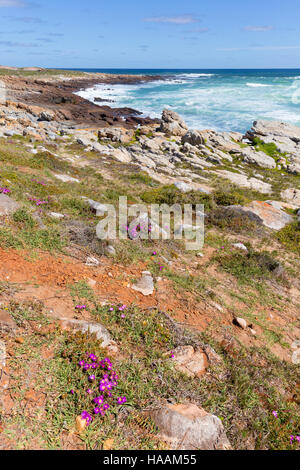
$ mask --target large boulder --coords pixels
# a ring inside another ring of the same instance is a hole
[[[194,404],[168,404],[151,412],[152,418],[158,427],[160,432],[160,437],[168,442],[172,450],[230,450],[231,446],[225,434],[222,422],[218,417],[208,413]]]
[[[5,194],[0,194],[0,216],[3,216],[8,215],[14,212],[19,208],[19,204],[10,198],[10,197]]]
[[[275,207],[271,204],[267,202],[257,201],[253,201],[246,206],[247,210],[257,215],[262,221],[263,225],[274,230],[280,230],[286,225],[293,221],[293,217],[285,212]]]
[[[189,144],[193,146],[204,145],[205,141],[203,137],[199,131],[195,130],[189,130],[182,138],[182,144],[188,143]]]
[[[274,230],[280,230],[286,225],[293,221],[293,217],[277,207],[275,207],[269,202],[253,201],[246,206],[227,206],[223,211],[230,211],[241,215],[243,214],[258,224],[262,224],[267,227]]]
[[[168,136],[183,136],[187,133],[188,129],[188,128],[184,121],[176,112],[166,109],[164,109],[162,115],[162,119],[160,129],[160,131],[165,133]]]

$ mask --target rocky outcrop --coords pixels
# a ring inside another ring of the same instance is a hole
[[[281,122],[260,120],[254,122],[252,128],[246,133],[245,138],[252,141],[256,138],[259,138],[264,144],[275,144],[278,153],[283,155],[285,160],[287,158],[287,170],[291,173],[296,174],[300,174],[300,128],[293,125]]]
[[[260,151],[256,151],[250,148],[246,148],[242,150],[241,151],[240,155],[242,156],[244,161],[250,164],[255,164],[263,168],[274,169],[276,168],[276,164],[275,160],[271,157]]]
[[[258,216],[262,221],[263,225],[274,230],[280,230],[286,225],[293,221],[293,217],[285,212],[275,207],[268,202],[254,201],[245,207],[247,211],[249,211]]]
[[[244,215],[257,224],[261,224],[271,229],[275,230],[279,230],[285,226],[293,221],[293,217],[288,214],[282,210],[274,206],[268,202],[256,201],[252,201],[251,203],[245,206],[229,206],[222,208],[224,216],[230,216],[230,214]]]
[[[226,436],[221,420],[217,417],[208,413],[203,409],[194,404],[168,404],[158,409],[152,411],[151,416],[160,430],[160,437],[165,440],[173,450],[230,450],[231,446]]]
[[[272,191],[272,187],[270,184],[253,177],[249,178],[245,175],[239,173],[235,173],[225,170],[220,170],[215,173],[224,178],[229,180],[238,186],[247,188],[258,191],[264,194],[270,194]]]
[[[98,138],[101,140],[106,140],[106,139],[114,142],[118,142],[124,144],[129,143],[132,139],[134,135],[134,131],[131,129],[118,128],[112,127],[108,127],[110,128],[104,128],[99,130],[98,133]]]
[[[160,128],[160,131],[164,133],[168,136],[183,136],[187,133],[188,129],[188,128],[184,121],[176,112],[166,109],[164,109],[162,115],[162,120]]]

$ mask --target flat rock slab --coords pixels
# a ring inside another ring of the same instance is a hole
[[[281,229],[293,221],[293,217],[285,212],[275,207],[269,203],[265,202],[258,201],[254,201],[245,207],[246,211],[250,211],[260,217],[264,226],[275,230],[279,230]]]
[[[76,178],[74,178],[68,175],[64,175],[54,174],[55,177],[61,181],[65,183],[71,182],[72,183],[80,183],[80,181]]]
[[[221,420],[217,417],[208,413],[194,404],[174,404],[176,405],[167,404],[158,409],[151,411],[152,418],[160,430],[160,437],[168,442],[172,449],[189,450],[200,450],[231,449],[231,445],[226,437]]]
[[[20,207],[18,203],[13,200],[8,196],[4,194],[0,194],[0,216],[3,216],[8,215],[14,212]]]
[[[152,276],[150,272],[146,271],[144,271],[140,280],[135,285],[131,286],[132,289],[141,293],[145,296],[152,295],[154,291],[154,285]]]
[[[272,187],[270,184],[253,177],[249,178],[245,175],[240,174],[231,172],[226,170],[219,170],[214,173],[224,178],[229,180],[238,186],[243,187],[250,188],[248,189],[256,190],[264,194],[272,193]]]
[[[188,346],[181,346],[177,348],[173,351],[173,360],[175,364],[176,369],[186,374],[191,377],[199,377],[203,376],[206,372],[208,365],[208,360],[207,356],[204,351],[200,349],[195,351],[195,350],[192,346],[186,345]]]
[[[59,318],[60,323],[63,329],[73,330],[75,332],[79,331],[83,333],[90,333],[96,335],[97,340],[102,341],[102,345],[104,348],[108,348],[111,352],[118,353],[118,348],[116,344],[112,339],[110,334],[106,328],[102,325],[98,323],[81,320],[76,320],[65,318]]]

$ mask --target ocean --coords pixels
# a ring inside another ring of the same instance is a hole
[[[145,115],[152,117],[160,117],[162,110],[166,107],[177,112],[183,117],[190,128],[199,129],[212,129],[220,131],[231,131],[244,132],[250,128],[254,120],[261,119],[289,122],[300,127],[300,69],[283,69],[211,70],[206,70],[120,69],[80,69],[89,72],[160,75],[165,79],[134,85],[115,85],[99,84],[92,88],[78,92],[81,96],[93,102],[97,96],[108,101],[104,103],[112,107],[129,107],[139,110]]]

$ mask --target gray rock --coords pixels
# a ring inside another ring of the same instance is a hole
[[[125,148],[121,147],[120,148],[114,149],[113,148],[110,152],[110,155],[117,160],[123,163],[130,163],[132,160],[132,158],[130,154]]]
[[[177,187],[176,188],[185,193],[192,191],[192,187],[186,183],[181,181],[177,181],[173,184]]]
[[[80,183],[80,181],[76,178],[74,178],[68,175],[58,174],[54,174],[55,177],[61,181],[65,183],[71,182],[74,183]]]
[[[279,230],[281,229],[293,221],[293,217],[285,212],[281,210],[266,202],[257,201],[253,201],[245,207],[246,210],[251,212],[259,217],[262,221],[263,225],[274,230]]]
[[[234,242],[233,247],[244,251],[248,251],[247,247],[242,243],[235,243]]]
[[[292,343],[291,348],[294,350],[300,349],[300,340],[296,340]]]
[[[236,316],[235,321],[242,329],[246,329],[247,327],[247,323],[245,319],[238,317],[237,318]]]
[[[246,137],[252,140],[254,136],[258,136],[263,137],[272,135],[278,137],[285,137],[291,140],[296,143],[300,143],[300,128],[296,126],[282,122],[272,121],[268,121],[260,120],[254,122],[251,130],[247,132]]]
[[[63,214],[54,212],[49,212],[49,216],[56,219],[62,219],[66,217]]]
[[[144,271],[141,278],[137,283],[137,284],[131,286],[132,289],[141,293],[145,296],[152,295],[154,291],[154,285],[152,276],[150,272],[146,271]]]
[[[296,365],[300,364],[300,348],[296,350],[295,350],[292,355],[292,363]]]
[[[57,318],[61,323],[62,328],[71,330],[75,332],[79,331],[85,333],[95,334],[98,340],[102,341],[102,346],[109,349],[114,352],[118,352],[118,348],[116,344],[112,339],[110,334],[106,328],[102,325],[98,323],[81,320],[77,320],[65,318]]]
[[[54,118],[54,113],[48,111],[44,111],[40,113],[39,118],[40,121],[47,121],[49,122],[53,120]]]
[[[116,256],[116,252],[115,248],[111,245],[107,245],[105,248],[105,254],[109,256],[113,256],[112,257]]]
[[[14,137],[12,136],[16,135],[16,132],[12,130],[4,130],[4,136],[10,137]]]
[[[203,137],[199,131],[195,130],[189,130],[182,138],[182,144],[188,143],[189,144],[193,146],[204,145],[205,141]]]
[[[193,346],[188,345],[177,347],[173,352],[173,357],[172,359],[175,364],[176,369],[185,374],[191,377],[199,377],[199,378],[205,374],[208,366],[208,360],[207,356],[203,350],[199,349],[195,350]]]
[[[96,216],[101,217],[105,215],[108,211],[108,206],[107,204],[103,204],[88,198],[82,196],[82,199],[86,200],[89,205],[90,205],[91,209],[92,209],[96,212]]]
[[[165,133],[166,135],[171,136],[182,136],[186,134],[188,130],[188,128],[184,121],[176,112],[166,109],[164,109],[162,115],[162,120],[160,128],[160,131]]]
[[[260,180],[256,178],[246,178],[248,177],[239,173],[235,173],[225,170],[220,170],[215,172],[215,173],[224,178],[229,180],[238,186],[256,190],[264,194],[268,194],[272,192],[272,187],[270,184]]]
[[[260,151],[256,151],[249,148],[246,148],[241,151],[241,154],[245,162],[258,165],[259,167],[272,169],[276,168],[276,164],[275,160],[271,157]]]
[[[5,194],[0,194],[0,216],[3,216],[8,215],[16,211],[20,206],[20,205]]]
[[[293,188],[289,188],[281,192],[281,197],[285,200],[300,207],[300,189]]]
[[[98,138],[101,140],[106,139],[110,140],[114,142],[127,143],[131,140],[134,134],[134,130],[127,130],[122,128],[116,127],[117,128],[111,127],[107,127],[109,128],[104,128],[99,130],[98,133]]]
[[[98,259],[94,257],[90,256],[89,256],[86,261],[86,266],[92,267],[96,267],[100,265],[100,263]]]
[[[159,429],[161,438],[166,440],[173,450],[177,449],[184,450],[200,450],[231,449],[230,444],[226,437],[221,420],[217,417],[208,413],[194,404],[176,404],[174,405],[168,404],[151,412],[152,417]]]
[[[283,154],[282,164],[284,168],[286,167],[288,172],[295,174],[299,174],[300,170],[300,128],[287,123],[272,121],[255,121],[251,129],[244,136],[252,141],[256,138],[258,138],[267,144],[271,143],[275,145],[278,153]],[[288,163],[286,166],[285,159],[286,155]]]

